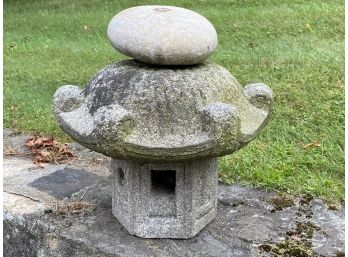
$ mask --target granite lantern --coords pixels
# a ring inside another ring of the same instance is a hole
[[[141,6],[128,9],[116,15],[111,21],[108,28],[108,36],[114,48],[134,59],[117,62],[107,65],[94,76],[83,90],[76,86],[68,85],[59,88],[54,96],[54,111],[61,128],[78,142],[90,149],[111,157],[112,189],[112,210],[114,215],[131,234],[146,238],[191,238],[216,217],[217,203],[217,157],[230,154],[244,146],[255,137],[267,122],[271,108],[272,90],[261,82],[242,87],[228,70],[216,64],[205,61],[213,52],[217,44],[217,37],[215,29],[209,21],[200,15],[187,9],[169,6]]]

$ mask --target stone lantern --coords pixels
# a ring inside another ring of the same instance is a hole
[[[90,149],[101,153],[112,158],[110,168],[112,176],[112,210],[114,215],[131,234],[146,238],[191,238],[215,218],[217,207],[217,157],[230,154],[244,146],[254,138],[267,122],[271,106],[272,92],[266,85],[259,83],[252,84],[242,87],[228,70],[216,64],[205,61],[214,50],[217,44],[217,36],[214,28],[208,20],[196,13],[186,9],[169,6],[140,6],[128,9],[116,15],[111,21],[108,28],[108,37],[115,48],[132,59],[110,64],[98,72],[82,91],[78,86],[68,85],[59,88],[54,96],[54,111],[61,128],[79,143]]]

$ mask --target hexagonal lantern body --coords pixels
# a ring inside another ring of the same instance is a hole
[[[217,183],[217,176],[216,172],[217,160],[215,158],[196,161],[175,163],[159,164],[145,164],[134,161],[112,160],[111,168],[113,185],[112,194],[113,195],[112,210],[114,215],[131,234],[146,238],[189,238],[195,235],[204,227],[215,218],[217,201],[216,197]]]

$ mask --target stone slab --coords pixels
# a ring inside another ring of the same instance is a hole
[[[270,249],[278,249],[287,244],[288,249],[283,249],[287,256],[344,256],[344,208],[330,211],[320,199],[313,199],[301,195],[291,196],[290,204],[283,206],[274,200],[285,196],[237,184],[230,186],[219,184],[218,191],[217,217],[195,237],[185,240],[159,239],[144,239],[130,235],[111,213],[111,182],[107,172],[101,172],[106,167],[102,164],[90,165],[88,171],[99,176],[95,184],[74,193],[63,201],[46,191],[41,191],[28,185],[34,180],[51,174],[66,167],[86,171],[85,164],[88,160],[88,154],[82,154],[83,158],[79,159],[79,151],[75,151],[77,157],[72,166],[49,166],[44,169],[35,169],[28,158],[4,156],[4,191],[4,257],[46,256],[71,257],[83,256],[152,257],[177,257],[206,256],[210,257],[231,256],[251,257],[262,256],[272,256]],[[58,214],[55,210],[55,203],[63,204],[78,201],[84,194],[83,201],[89,205],[77,213]],[[96,158],[94,153],[90,153],[90,159]],[[303,255],[294,255],[295,251]]]
[[[48,192],[49,194],[62,199],[66,197],[70,197],[72,194],[77,192],[86,187],[93,185],[98,178],[98,176],[92,173],[87,172],[82,170],[73,169],[66,167],[53,172],[49,175],[41,177],[29,183],[29,186],[33,187],[41,191]]]

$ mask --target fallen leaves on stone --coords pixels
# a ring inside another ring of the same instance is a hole
[[[83,199],[89,191],[89,187],[88,186],[78,201],[74,201],[66,202],[68,201],[55,202],[55,207],[50,208],[45,210],[44,211],[45,214],[52,213],[59,215],[66,216],[68,215],[79,214],[85,211],[92,210],[94,209],[96,205],[86,202],[83,201]]]
[[[52,137],[48,137],[32,136],[27,139],[25,145],[30,148],[34,155],[34,163],[40,167],[44,167],[48,163],[60,164],[65,162],[74,157],[74,154],[68,149],[66,144],[63,144],[59,142]]]
[[[44,210],[45,215],[46,214],[53,213],[59,215],[65,216],[75,214],[79,214],[88,209],[94,209],[95,205],[96,204],[92,204],[84,202],[79,201],[77,202],[65,202],[57,203],[56,202],[55,207]]]
[[[18,151],[18,150],[11,146],[7,146],[6,148],[5,146],[4,153],[7,156],[18,156],[22,155],[22,153]]]
[[[304,148],[309,148],[320,147],[321,145],[319,141],[314,141],[314,142],[307,144],[304,145]]]
[[[59,215],[66,215],[75,214],[79,214],[85,209],[91,207],[95,205],[89,203],[83,202],[77,201],[79,202],[67,202],[56,206],[56,208],[55,213]]]

